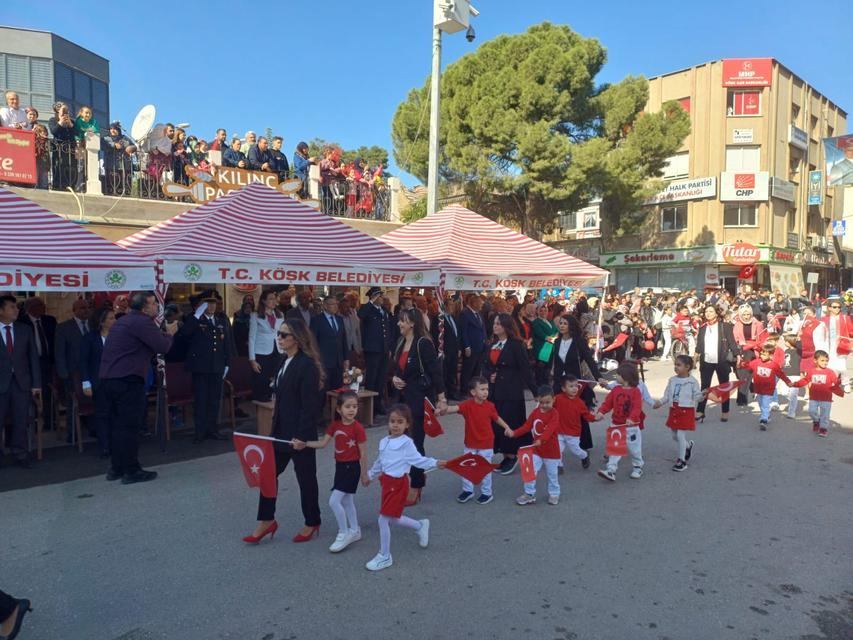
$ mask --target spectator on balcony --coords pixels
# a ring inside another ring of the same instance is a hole
[[[206,140],[200,139],[197,140],[192,158],[193,160],[193,165],[194,169],[207,172],[210,172],[211,168],[208,159],[208,144]]]
[[[300,179],[303,184],[302,188],[299,193],[299,197],[306,198],[309,192],[308,179],[309,169],[311,165],[316,164],[316,158],[309,156],[309,148],[307,142],[301,141],[296,147],[293,157],[293,169],[294,177]]]
[[[230,148],[225,150],[223,154],[223,165],[226,167],[233,167],[245,169],[247,165],[245,154],[241,150],[241,140],[236,137],[232,139]]]
[[[189,154],[185,141],[179,141],[174,142],[172,156],[172,169],[174,181],[183,184],[189,184],[189,177],[185,168],[191,165]]]
[[[340,165],[341,151],[338,147],[327,147],[324,151],[324,159],[319,163],[320,169],[320,175],[322,208],[325,213],[342,215],[345,193],[345,176]]]
[[[248,130],[245,135],[245,139],[240,149],[244,154],[248,155],[249,150],[256,144],[257,140],[257,136],[254,131]]]
[[[86,105],[82,105],[79,110],[74,124],[75,132],[75,138],[77,142],[76,156],[77,160],[77,182],[75,187],[75,191],[82,191],[85,184],[86,176],[86,138],[87,134],[100,134],[100,128],[96,120],[94,119],[91,107]]]
[[[281,150],[283,143],[283,138],[280,136],[275,136],[272,141],[270,153],[272,160],[272,171],[278,174],[279,180],[282,181],[288,178],[290,169],[287,158]]]
[[[48,189],[49,184],[50,162],[48,131],[44,125],[40,124],[36,124],[33,128],[35,135],[36,167],[37,167],[37,188],[44,189]]]
[[[228,148],[227,137],[227,131],[223,128],[219,128],[216,132],[216,136],[210,147],[211,151],[217,151],[224,152]]]
[[[9,90],[5,92],[5,98],[7,106],[0,108],[0,126],[8,128],[23,129],[29,129],[25,110],[20,107],[20,102],[18,94],[14,91]]]
[[[26,129],[33,129],[38,122],[39,112],[33,106],[28,106],[25,110],[26,114],[27,124]]]
[[[137,147],[127,136],[122,133],[120,122],[116,121],[109,124],[109,135],[102,137],[102,146],[104,161],[104,167],[106,180],[105,193],[115,195],[129,195],[131,187],[132,163],[132,155],[137,152]]]
[[[48,122],[48,127],[53,137],[51,148],[52,189],[57,190],[64,190],[76,183],[76,167],[75,150],[76,146],[74,122],[71,118],[69,107],[64,102],[56,102],[53,107],[54,115]]]
[[[252,170],[259,171],[269,172],[273,171],[273,158],[268,146],[268,140],[262,136],[254,146],[250,148],[247,156],[248,164],[248,168]]]

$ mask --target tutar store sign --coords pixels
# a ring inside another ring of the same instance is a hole
[[[63,266],[41,265],[0,265],[0,290],[23,291],[117,291],[154,289],[154,269],[150,267],[86,267],[71,265]]]
[[[0,128],[0,180],[9,182],[33,185],[37,183],[37,173],[35,147],[35,135],[32,131],[6,128]]]
[[[729,264],[735,266],[751,266],[757,263],[761,257],[761,250],[757,247],[749,243],[741,242],[733,244],[725,245],[722,250],[722,256],[724,261]]]
[[[255,263],[212,262],[191,260],[164,259],[163,264],[163,276],[166,283],[191,283],[268,284],[294,284],[340,286],[381,286],[385,287],[422,286],[432,286],[438,282],[438,270],[412,272],[363,267],[315,266]]]
[[[723,59],[722,78],[722,87],[769,87],[772,83],[772,72],[773,58],[747,58],[745,59]]]

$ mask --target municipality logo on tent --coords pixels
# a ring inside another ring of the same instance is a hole
[[[107,289],[114,290],[118,290],[123,288],[127,281],[127,278],[124,272],[120,270],[111,270],[106,273],[104,281]]]
[[[196,263],[190,263],[185,266],[183,272],[184,276],[188,281],[193,282],[197,281],[201,278],[202,274],[202,269],[200,265]]]
[[[415,274],[414,272],[412,279],[414,283],[419,284],[423,281],[424,277],[423,273],[421,272],[416,272]]]
[[[458,274],[455,278],[455,284],[457,288],[461,288],[464,284],[465,280],[463,276],[459,275]]]

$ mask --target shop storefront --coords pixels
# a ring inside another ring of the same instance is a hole
[[[684,290],[695,288],[701,291],[706,285],[706,266],[715,261],[715,246],[661,249],[601,254],[600,261],[601,266],[610,270],[618,291],[627,291],[635,287],[648,288],[662,288]]]

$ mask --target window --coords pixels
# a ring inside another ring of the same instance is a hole
[[[760,163],[760,146],[726,146],[726,171],[758,171]]]
[[[74,98],[76,105],[75,114],[76,116],[76,109],[79,109],[82,105],[92,106],[91,93],[91,80],[89,76],[78,71],[74,71]]]
[[[756,209],[755,205],[739,204],[726,204],[724,211],[724,226],[729,227],[756,226]]]
[[[761,90],[728,90],[727,116],[757,116],[761,115]]]
[[[108,109],[108,94],[107,85],[103,82],[96,79],[92,79],[92,106],[94,111],[106,112]]]
[[[664,168],[664,178],[671,179],[687,177],[689,174],[689,152],[682,152],[669,157]]]
[[[834,133],[834,127],[827,125],[827,136],[825,137],[833,137]]]
[[[818,127],[818,121],[819,123],[818,117],[813,115],[810,119],[810,133],[812,139],[817,139],[820,133]]]
[[[55,88],[55,92],[57,99],[65,102],[69,104],[73,101],[74,97],[73,84],[73,75],[71,69],[64,65],[56,63],[54,68]]]
[[[796,232],[796,211],[792,209],[789,209],[786,214],[787,218],[787,228],[789,232]]]
[[[661,213],[661,231],[666,232],[679,231],[687,228],[687,223],[688,209],[686,204],[675,206],[662,208]]]
[[[569,231],[577,229],[577,216],[576,212],[561,212],[559,215],[559,225],[561,229]]]
[[[584,229],[597,229],[599,226],[599,211],[597,207],[596,208],[583,211],[583,219],[582,224]]]
[[[797,125],[801,109],[799,105],[793,104],[791,114],[791,124]]]
[[[789,179],[795,182],[799,182],[799,176],[802,158],[801,156],[792,153],[790,157],[789,166]]]

